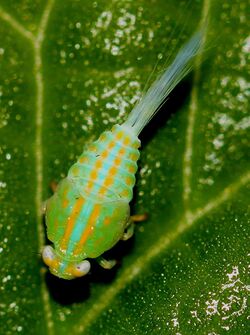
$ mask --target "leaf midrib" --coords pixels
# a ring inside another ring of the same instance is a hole
[[[36,181],[36,187],[35,202],[37,226],[38,242],[39,253],[45,242],[41,213],[43,181],[43,162],[42,141],[44,97],[44,80],[42,70],[42,57],[41,53],[42,47],[45,37],[45,32],[54,2],[54,0],[48,0],[41,18],[36,35],[35,35],[29,31],[13,17],[2,8],[0,6],[0,18],[6,22],[17,32],[29,41],[33,47],[34,55],[34,73],[36,89],[35,123],[36,130],[35,139],[35,159]],[[41,294],[44,312],[48,333],[48,334],[53,335],[54,333],[54,327],[52,319],[52,314],[49,299],[49,295],[45,283],[44,271],[40,270],[41,277]]]

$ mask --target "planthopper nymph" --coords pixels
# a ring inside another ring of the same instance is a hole
[[[67,177],[60,182],[54,194],[46,203],[46,222],[48,239],[52,242],[53,246],[45,246],[42,253],[43,260],[49,268],[51,273],[61,278],[70,279],[86,275],[90,269],[90,263],[88,259],[96,258],[100,265],[106,268],[111,268],[116,262],[103,259],[101,255],[115,245],[121,239],[125,240],[133,236],[134,222],[137,218],[130,215],[130,209],[129,204],[133,196],[133,189],[139,156],[140,141],[138,137],[142,130],[158,110],[168,95],[175,87],[190,71],[194,63],[194,59],[201,49],[203,32],[197,32],[179,52],[170,66],[159,76],[146,93],[135,106],[124,123],[120,125],[116,125],[110,130],[103,132],[99,138],[82,153],[75,164],[69,169]]]

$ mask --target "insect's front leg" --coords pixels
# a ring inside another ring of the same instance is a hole
[[[121,238],[121,240],[127,240],[133,236],[134,232],[134,223],[137,222],[141,222],[146,220],[148,216],[147,214],[138,214],[130,216],[130,219],[129,219],[125,229],[124,233]]]
[[[124,232],[121,238],[121,240],[124,240],[125,241],[132,237],[134,233],[134,223],[131,218],[131,216],[127,224],[127,227],[126,227]]]
[[[134,230],[135,222],[140,222],[146,220],[148,216],[146,215],[148,214],[140,214],[131,216],[130,217],[125,227],[124,233],[123,234],[121,238],[121,240],[127,240],[133,236]],[[100,266],[104,268],[105,269],[112,269],[117,263],[117,261],[115,260],[107,260],[101,256],[96,259],[96,260]]]
[[[108,270],[113,268],[117,263],[117,261],[115,260],[107,260],[102,257],[98,257],[96,260],[101,267],[103,267],[103,268]]]

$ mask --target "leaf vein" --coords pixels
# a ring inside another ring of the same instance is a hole
[[[34,43],[34,35],[29,31],[20,23],[13,17],[8,13],[1,7],[0,8],[0,18],[6,22],[16,31],[20,34]]]
[[[191,220],[190,212],[188,208],[189,204],[189,201],[192,189],[191,185],[192,171],[193,144],[194,129],[196,116],[198,108],[198,83],[200,79],[200,68],[202,61],[202,52],[196,58],[195,66],[196,70],[194,76],[194,83],[191,95],[190,111],[188,117],[188,122],[186,134],[186,147],[184,152],[183,163],[183,201],[186,212],[186,219]],[[201,21],[201,27],[204,27],[208,19],[210,10],[210,0],[205,0],[203,4],[202,14]],[[202,44],[203,46],[205,43],[206,37],[204,34]]]
[[[54,0],[48,0],[39,25],[38,32],[33,44],[34,48],[34,71],[37,95],[36,102],[36,115],[35,119],[36,125],[35,150],[36,181],[36,193],[35,198],[37,218],[38,248],[39,246],[39,252],[45,243],[41,213],[43,183],[43,162],[42,139],[43,124],[44,102],[44,80],[42,70],[43,63],[42,62],[42,45],[45,38],[45,33],[54,2]],[[47,325],[48,334],[53,335],[54,333],[54,329],[53,318],[50,306],[49,295],[45,283],[44,272],[42,268],[41,273],[41,293],[45,317]]]

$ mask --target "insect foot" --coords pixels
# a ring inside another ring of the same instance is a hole
[[[125,241],[132,237],[134,233],[134,224],[132,221],[129,226],[126,229],[121,238],[121,240]]]
[[[102,257],[98,257],[100,258],[97,258],[97,261],[100,266],[103,267],[103,268],[108,270],[113,268],[117,263],[117,261],[115,260],[107,260]]]

